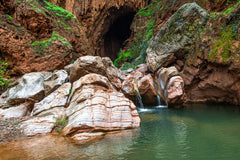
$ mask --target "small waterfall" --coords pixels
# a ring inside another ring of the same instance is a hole
[[[161,101],[161,97],[158,95],[157,94],[158,106],[155,107],[158,108],[167,108],[167,106],[162,104]]]
[[[137,98],[140,105],[140,108],[144,108],[144,107],[140,93],[138,89],[136,88],[135,90],[137,94]]]
[[[157,94],[158,106],[162,105],[161,104],[161,97]]]
[[[137,94],[136,97],[137,95],[137,99],[139,103],[140,107],[140,108],[144,108],[143,101],[142,103],[142,98],[138,89],[138,87],[136,83],[134,83],[134,88]]]

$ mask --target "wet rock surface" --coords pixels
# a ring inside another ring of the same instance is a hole
[[[154,80],[152,76],[150,69],[149,71],[149,67],[147,64],[144,64],[137,66],[136,69],[123,72],[123,74],[125,74],[124,80],[122,83],[122,89],[123,93],[131,99],[131,100],[136,101],[137,94],[137,90],[138,90],[140,95],[141,95],[143,103],[146,104],[157,104],[157,94],[155,90],[154,84]]]
[[[172,106],[177,104],[181,104],[183,103],[181,99],[183,97],[184,93],[184,82],[180,74],[176,68],[177,67],[171,66],[173,67],[165,68],[160,68],[156,74],[156,82],[158,87],[157,89],[158,93],[164,101],[168,106]]]

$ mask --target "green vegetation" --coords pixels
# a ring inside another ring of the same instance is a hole
[[[8,65],[7,61],[0,58],[0,94],[4,92],[5,90],[11,86],[11,82],[12,82],[11,78],[8,76],[7,76],[10,70],[7,69]]]
[[[68,124],[68,120],[65,118],[57,118],[56,123],[55,121],[54,127],[55,131],[58,131],[56,132],[61,133],[63,128]]]
[[[63,22],[59,20],[58,19],[57,23],[62,24],[65,28],[66,30],[70,30],[71,28],[72,27],[68,27],[68,25]]]
[[[34,5],[35,4],[30,3],[30,6],[36,10],[44,14],[45,15],[47,14],[41,9]]]
[[[148,19],[148,22],[146,26],[147,30],[147,32],[145,38],[145,39],[150,40],[152,38],[153,34],[153,29],[155,20],[154,19],[150,19],[149,21]]]
[[[9,19],[13,20],[13,17],[9,16],[11,15],[6,14],[6,15]]]
[[[69,96],[70,96],[72,92],[72,88],[70,89],[69,90]]]
[[[153,4],[152,3],[142,9],[140,9],[137,14],[137,15],[150,16],[152,14],[150,9],[149,9]]]
[[[43,1],[48,5],[44,7],[48,10],[54,11],[56,12],[55,14],[60,17],[67,18],[69,18],[76,19],[71,12],[67,11],[60,7],[49,2],[45,0]]]
[[[64,46],[67,46],[71,44],[67,42],[67,40],[60,35],[56,33],[58,32],[54,31],[52,33],[52,37],[46,40],[42,41],[36,41],[31,44],[32,46],[32,47],[36,48],[36,53],[42,53],[44,49],[49,49],[49,47],[50,43],[54,40],[57,40],[62,41]]]
[[[157,20],[159,10],[161,10],[162,6],[161,8],[162,3],[161,1],[153,0],[153,2],[144,8],[139,10],[137,14],[137,19],[134,23],[134,30],[136,34],[134,37],[133,41],[128,43],[127,46],[118,53],[118,58],[114,61],[114,65],[117,66],[121,66],[119,65],[123,64],[121,68],[123,70],[125,70],[129,68],[135,68],[137,65],[145,63],[146,54],[146,50],[149,44],[149,40],[153,37],[154,31],[154,27],[156,24],[156,18]]]

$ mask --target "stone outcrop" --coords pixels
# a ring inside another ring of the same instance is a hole
[[[19,76],[29,72],[48,71],[62,68],[72,61],[72,57],[81,56],[87,54],[92,54],[92,52],[89,48],[89,44],[83,31],[77,19],[69,12],[65,11],[59,7],[56,7],[45,1],[32,1],[24,0],[20,3],[14,0],[3,0],[0,4],[1,9],[0,14],[1,21],[0,24],[0,46],[1,58],[6,59],[9,65],[12,70],[11,74]],[[75,55],[71,54],[75,51]]]
[[[122,89],[123,93],[131,99],[135,101],[136,101],[136,98],[137,94],[136,90],[137,88],[142,98],[143,103],[146,104],[157,104],[157,94],[155,90],[153,77],[152,77],[148,68],[148,65],[144,64],[142,65],[137,66],[135,70],[131,70],[129,73],[125,73],[126,75],[122,84]]]
[[[71,84],[70,83],[66,83],[64,84],[52,93],[46,97],[41,101],[39,103],[35,103],[34,107],[31,114],[32,116],[37,115],[42,112],[45,111],[58,107],[65,107],[66,105],[69,94],[71,88]]]
[[[113,65],[112,61],[107,57],[102,58],[98,56],[83,56],[85,57],[81,57],[76,60],[71,68],[70,73],[70,82],[72,83],[82,77],[90,73],[96,73],[107,77],[114,86],[118,89],[122,88],[121,87],[121,82],[122,78],[121,71]]]
[[[146,59],[149,65],[153,72],[157,71],[160,67],[164,67],[169,65],[173,63],[178,59],[184,57],[184,48],[194,42],[193,41],[194,37],[196,37],[197,29],[195,29],[201,26],[200,20],[202,22],[207,15],[207,12],[195,3],[188,3],[179,8],[177,12],[172,15],[168,20],[161,28],[159,32],[156,37],[155,37],[150,41],[150,45],[146,52],[147,52],[147,57]]]
[[[0,107],[0,118],[8,119],[9,118],[16,118],[23,117],[28,115],[31,109],[32,107],[33,109],[33,103],[31,102],[26,102],[22,104],[21,104],[18,106],[11,107],[6,109],[1,109]]]
[[[181,99],[184,93],[184,82],[182,78],[179,73],[175,67],[171,67],[167,68],[162,68],[158,70],[156,80],[157,78],[158,93],[164,101],[168,106],[172,106],[174,105],[183,103],[183,101]]]
[[[63,133],[65,135],[82,132],[88,132],[101,131],[99,130],[106,131],[117,130],[122,129],[138,127],[140,124],[140,119],[135,105],[129,100],[121,93],[117,92],[106,77],[96,74],[92,73],[85,76],[74,82],[72,92],[69,99],[69,106],[66,111],[66,114],[68,118],[68,125],[64,128]]]
[[[39,101],[43,99],[44,97],[44,88],[43,84],[44,80],[44,76],[42,73],[38,72],[33,72],[35,73],[30,73],[26,74],[17,81],[17,85],[11,88],[3,94],[2,98],[3,103],[1,104],[0,104],[2,107],[6,107],[27,101]],[[5,101],[3,100],[4,98],[5,100]]]
[[[39,134],[44,134],[49,133],[53,130],[55,122],[56,122],[57,118],[55,115],[48,115],[50,116],[36,117],[35,117],[31,119],[25,121],[20,124],[20,128],[23,132],[25,135],[29,136],[33,136]]]
[[[64,70],[58,70],[56,71],[50,76],[46,79],[45,80],[43,84],[44,84],[45,94],[45,96],[49,95],[51,93],[66,82],[67,82],[67,81],[69,77],[68,78],[68,73]]]
[[[179,9],[161,28],[157,36],[151,41],[151,45],[147,51],[148,55],[147,60],[152,70],[156,72],[159,67],[164,66],[175,66],[180,73],[180,75],[184,81],[184,94],[180,100],[186,103],[191,102],[211,102],[220,103],[224,102],[240,105],[238,76],[239,77],[239,42],[238,31],[234,28],[239,27],[239,4],[233,7],[231,12],[217,13],[206,16],[206,12],[194,3],[191,4],[186,4]],[[170,85],[176,85],[181,88],[182,81],[179,76],[178,78],[169,79],[171,83]],[[197,14],[187,15],[193,11]],[[194,21],[192,20],[192,16],[195,16]],[[188,10],[192,8],[196,8],[193,10]],[[175,86],[175,90],[179,90]],[[175,96],[174,92],[171,96]]]

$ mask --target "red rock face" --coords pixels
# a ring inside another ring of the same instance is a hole
[[[239,70],[240,68],[239,64],[232,64],[230,67],[219,64],[213,64],[211,63],[207,65],[203,60],[198,59],[198,63],[192,64],[187,65],[182,72],[182,76],[184,80],[186,86],[185,88],[186,92],[184,102],[207,102],[205,101],[213,102],[226,102],[239,105],[240,103],[240,81],[239,83],[240,74]]]
[[[109,56],[112,60],[116,58],[116,54],[122,46],[123,42],[130,37],[132,28],[131,23],[136,12],[140,9],[146,6],[149,2],[142,0],[97,0],[92,0],[88,1],[84,0],[80,1],[72,0],[67,0],[64,5],[61,0],[50,0],[54,3],[59,5],[63,5],[65,9],[73,13],[77,17],[80,22],[86,29],[86,34],[88,38],[92,48],[95,52],[95,55],[102,56]],[[121,26],[116,30],[111,30],[111,25],[115,25],[113,24],[117,25],[115,27]],[[124,37],[127,32],[129,32],[126,37]],[[115,24],[116,20],[119,23]],[[119,33],[121,35],[115,35]],[[127,24],[127,26],[124,25]]]
[[[72,62],[72,57],[77,55],[80,56],[93,53],[88,48],[88,43],[77,19],[73,17],[68,17],[68,18],[57,16],[55,16],[61,12],[48,9],[49,5],[44,2],[35,2],[23,1],[22,4],[12,0],[8,4],[7,0],[3,0],[0,4],[1,11],[0,18],[1,16],[0,29],[0,56],[8,61],[9,68],[13,69],[13,75],[22,75],[29,72],[46,70],[49,71],[62,68]]]

